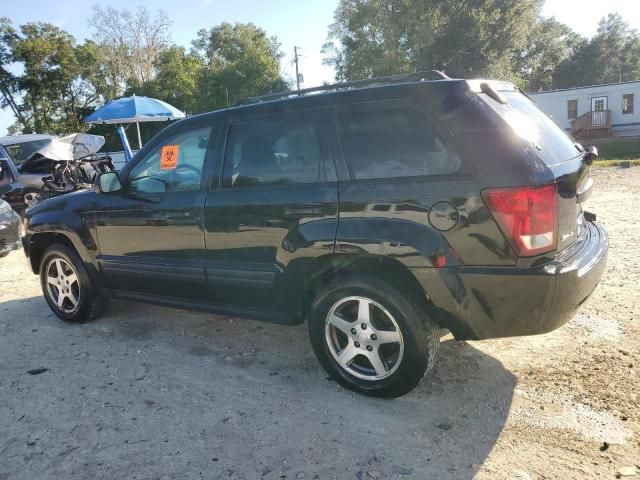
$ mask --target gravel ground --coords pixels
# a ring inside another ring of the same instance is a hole
[[[477,342],[456,342],[445,336],[435,373],[411,393],[397,400],[370,399],[341,389],[328,379],[311,352],[305,326],[288,327],[116,301],[105,317],[86,325],[66,325],[52,316],[41,296],[38,279],[29,273],[23,254],[17,251],[0,261],[0,479],[162,479],[220,478],[243,479],[366,479],[389,478],[444,479],[575,479],[612,478],[640,467],[640,399],[638,395],[640,359],[640,262],[637,252],[640,236],[639,222],[631,220],[640,209],[640,168],[594,170],[596,189],[587,206],[609,230],[611,246],[609,268],[597,291],[567,326],[544,336]],[[31,376],[34,369],[48,370]]]

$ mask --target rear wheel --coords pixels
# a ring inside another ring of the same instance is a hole
[[[315,352],[322,365],[333,378],[345,387],[370,395],[384,397],[395,397],[403,395],[415,387],[434,364],[439,344],[438,326],[429,318],[427,304],[400,292],[391,286],[375,278],[362,276],[353,278],[330,286],[319,293],[314,301],[309,319],[310,338]]]
[[[108,307],[109,299],[92,281],[84,264],[76,252],[64,245],[57,244],[48,248],[44,253],[41,264],[40,271],[41,284],[45,299],[53,312],[61,319],[68,322],[85,322],[101,315]]]

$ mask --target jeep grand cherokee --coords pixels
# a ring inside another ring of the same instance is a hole
[[[546,333],[564,324],[592,292],[604,272],[608,247],[606,232],[581,206],[593,190],[589,167],[595,152],[585,151],[513,85],[507,82],[451,79],[441,75],[412,75],[336,85],[258,98],[236,107],[195,116],[171,125],[149,142],[119,174],[109,172],[98,178],[95,191],[83,191],[46,201],[28,210],[24,246],[51,310],[64,321],[81,322],[102,314],[112,297],[292,324],[307,321],[312,346],[321,364],[339,383],[365,394],[392,397],[409,392],[434,365],[442,327],[450,330],[458,340]]]

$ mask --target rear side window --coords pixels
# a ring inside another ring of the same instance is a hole
[[[433,176],[456,173],[461,165],[460,157],[448,144],[446,140],[433,127],[424,109],[404,102],[381,102],[381,103],[341,107],[338,112],[344,149],[354,179],[375,179],[397,177]]]
[[[239,123],[231,126],[224,167],[224,186],[240,187],[270,185],[303,184],[325,181],[326,177],[322,167],[323,163],[322,159],[321,138],[317,123],[312,115],[288,115],[283,117]]]
[[[515,134],[534,145],[540,151],[540,155],[548,165],[554,165],[574,158],[580,154],[573,139],[548,116],[537,107],[530,99],[518,92],[512,91],[501,91],[500,93],[506,100],[507,104],[500,104],[484,95],[482,95],[491,106],[511,127]]]

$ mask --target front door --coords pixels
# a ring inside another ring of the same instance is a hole
[[[203,186],[203,172],[212,126],[205,126],[175,134],[163,140],[141,159],[123,178],[124,191],[106,195],[95,215],[100,255],[97,260],[110,287],[134,292],[193,298],[202,298],[206,295],[205,256],[203,225],[203,211],[206,192]]]
[[[228,131],[222,180],[207,196],[205,214],[207,257],[207,272],[210,288],[210,298],[221,304],[249,308],[291,312],[298,306],[301,275],[314,259],[333,252],[337,220],[338,197],[336,176],[324,131],[327,123],[321,120],[322,111],[290,113],[254,119],[231,122]]]
[[[608,107],[608,97],[604,96],[594,97],[591,100],[592,126],[606,126],[606,118]]]

